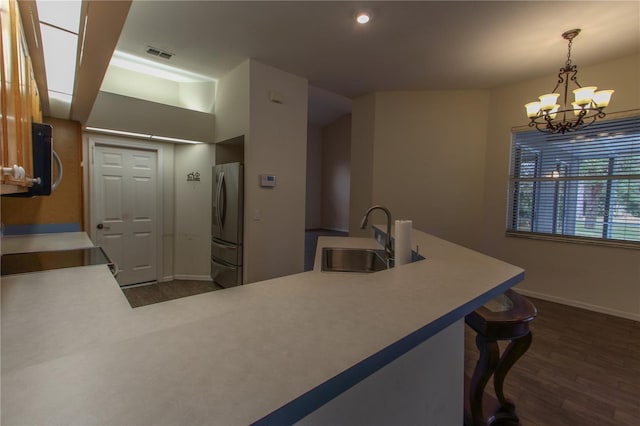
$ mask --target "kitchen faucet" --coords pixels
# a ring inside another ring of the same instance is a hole
[[[390,232],[391,234],[391,214],[389,210],[385,207],[381,205],[374,205],[367,210],[361,222],[360,228],[365,229],[368,221],[368,217],[372,211],[378,209],[384,211],[387,217],[387,230],[385,240],[385,250],[384,252],[387,263],[394,258],[394,255],[391,243]]]

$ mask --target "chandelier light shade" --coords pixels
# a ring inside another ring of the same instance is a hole
[[[545,133],[565,133],[583,128],[606,116],[604,110],[608,105],[614,90],[597,90],[596,86],[582,87],[577,81],[577,66],[571,63],[571,50],[573,39],[580,33],[581,29],[573,29],[563,33],[562,37],[568,41],[568,51],[566,63],[560,70],[558,76],[558,81],[551,93],[540,95],[538,101],[530,102],[525,105],[527,116],[530,120],[529,126]],[[570,82],[576,87],[573,91],[573,101],[569,99]]]

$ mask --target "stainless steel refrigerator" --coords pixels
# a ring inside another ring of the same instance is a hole
[[[244,182],[243,167],[242,163],[230,163],[213,166],[212,204],[211,277],[218,284],[226,288],[243,284],[242,268],[243,260],[243,226],[244,214],[243,191]]]

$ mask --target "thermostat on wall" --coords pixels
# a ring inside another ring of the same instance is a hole
[[[260,177],[260,186],[263,187],[275,187],[276,183],[276,177],[275,175],[261,174]]]

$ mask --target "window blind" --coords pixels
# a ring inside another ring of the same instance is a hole
[[[621,243],[625,246],[640,246],[640,116],[612,119],[596,123],[583,130],[565,134],[550,135],[536,131],[516,132],[512,134],[511,159],[509,186],[510,191],[507,235],[542,237],[546,236],[581,242],[596,242]]]

